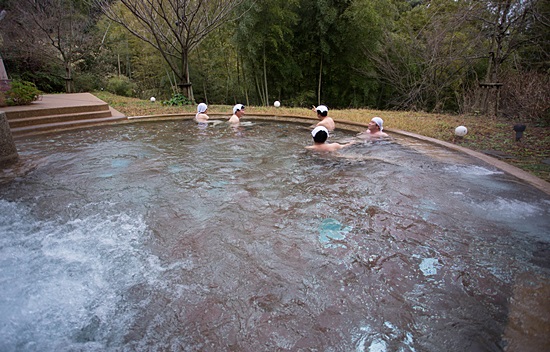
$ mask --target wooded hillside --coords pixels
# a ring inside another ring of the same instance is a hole
[[[220,0],[213,1],[169,0],[2,0],[0,5],[7,13],[0,23],[1,53],[9,77],[32,81],[44,92],[78,92],[104,89],[120,95],[147,98],[168,99],[175,93],[183,93],[190,101],[223,104],[270,105],[277,99],[287,106],[305,107],[322,103],[334,108],[359,108],[474,113],[482,116],[501,115],[550,125],[550,2],[539,0]]]

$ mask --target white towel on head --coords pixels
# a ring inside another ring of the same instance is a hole
[[[242,104],[236,104],[233,108],[233,113],[234,115],[237,111],[242,110],[246,107]]]
[[[374,117],[370,120],[374,122],[379,126],[381,132],[383,129],[383,120],[379,117]]]
[[[323,126],[318,126],[314,128],[311,133],[314,138],[315,136],[318,132],[323,131],[327,133],[327,139],[329,135],[329,132],[327,128]]]
[[[203,113],[208,109],[207,104],[203,103],[199,103],[201,104],[198,104],[197,109],[197,114]]]

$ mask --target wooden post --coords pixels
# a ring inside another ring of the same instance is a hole
[[[488,115],[492,116],[496,116],[498,113],[500,93],[500,89],[503,85],[503,83],[479,83],[479,87],[482,88],[483,94],[481,101],[482,108],[482,112]],[[493,98],[494,100],[491,105],[490,99]]]

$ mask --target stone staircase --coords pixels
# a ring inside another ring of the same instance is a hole
[[[14,137],[40,133],[44,132],[64,130],[97,125],[122,122],[127,120],[126,116],[112,108],[108,104],[89,93],[75,93],[71,94],[60,94],[44,95],[38,100],[27,106],[8,107],[0,108],[0,111],[4,111],[10,127],[11,132]]]

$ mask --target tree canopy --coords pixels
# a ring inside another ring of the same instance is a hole
[[[31,80],[43,91],[79,91],[106,88],[113,82],[126,86],[124,93],[145,98],[151,95],[167,97],[180,90],[192,100],[223,104],[245,103],[255,105],[266,105],[278,100],[289,106],[307,106],[323,103],[333,107],[367,107],[385,109],[407,109],[431,111],[496,113],[512,115],[522,113],[538,119],[549,120],[550,24],[550,6],[546,0],[279,0],[266,1],[244,0],[75,0],[0,0],[0,8],[7,10],[7,17],[0,23],[1,51],[9,76]]]

